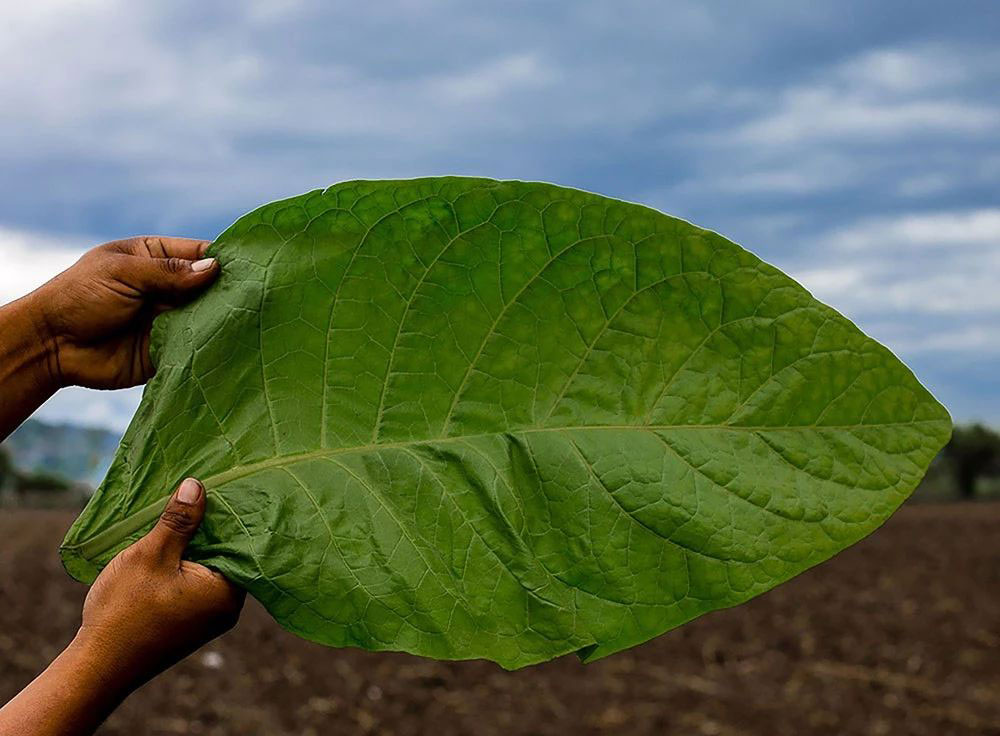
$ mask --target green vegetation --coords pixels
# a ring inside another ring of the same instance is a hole
[[[48,493],[68,491],[73,488],[73,483],[60,474],[43,470],[37,471],[23,471],[15,464],[8,449],[0,445],[0,492],[6,491],[21,495],[31,492],[39,492]]]
[[[74,487],[72,483],[64,477],[58,474],[44,471],[39,471],[31,473],[19,474],[15,486],[15,490],[22,492],[27,491],[35,491],[52,492],[67,491]]]
[[[14,467],[8,450],[0,445],[0,489],[2,489],[6,486],[14,471]]]
[[[1000,499],[1000,435],[995,430],[981,424],[972,423],[955,427],[952,437],[931,464],[915,495],[915,500],[936,502],[960,500],[983,500]]]
[[[956,427],[951,439],[942,452],[942,459],[946,462],[955,487],[962,498],[970,499],[976,496],[977,487],[981,479],[1000,476],[1000,435],[979,423],[965,426]]]
[[[62,557],[72,575],[90,581],[115,553],[147,531],[181,476],[196,474],[208,488],[208,515],[190,553],[246,587],[290,630],[329,645],[398,650],[439,658],[487,658],[512,669],[574,651],[589,661],[647,640],[702,613],[743,602],[840,551],[878,527],[912,491],[952,430],[949,416],[897,358],[782,273],[715,233],[637,205],[543,184],[444,178],[385,182],[349,182],[263,207],[238,220],[211,248],[224,267],[221,281],[192,305],[157,318],[151,343],[158,369],[104,484],[65,538]]]

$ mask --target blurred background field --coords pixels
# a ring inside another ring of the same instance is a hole
[[[450,735],[664,734],[794,736],[802,734],[942,736],[1000,733],[1000,502],[906,504],[880,531],[837,557],[741,607],[712,613],[639,647],[584,667],[573,656],[511,674],[484,662],[444,663],[403,655],[327,649],[284,632],[252,601],[236,629],[135,694],[101,730],[105,736],[196,734],[207,736],[324,736],[336,734]],[[74,633],[85,589],[65,575],[57,558],[57,545],[74,515],[71,511],[7,509],[0,512],[0,701],[10,697],[53,658]]]

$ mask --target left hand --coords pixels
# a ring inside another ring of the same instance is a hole
[[[45,344],[48,352],[47,364],[55,387],[74,385],[103,389],[123,388],[145,383],[155,372],[149,357],[149,337],[153,318],[161,312],[189,300],[215,280],[219,272],[217,260],[204,258],[209,242],[191,239],[145,236],[110,242],[89,251],[72,267],[29,295],[39,340]]]

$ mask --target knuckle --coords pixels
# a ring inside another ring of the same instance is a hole
[[[189,270],[189,263],[182,259],[174,257],[161,259],[162,267],[169,275],[176,275],[184,273]]]
[[[138,239],[141,244],[143,252],[151,257],[161,258],[166,257],[166,251],[160,238],[153,236],[143,236]]]
[[[159,521],[165,526],[173,531],[180,533],[186,533],[192,529],[195,521],[184,512],[176,509],[167,509],[162,514]]]
[[[123,255],[128,255],[133,253],[133,239],[116,240],[105,243],[90,250],[87,254],[100,255],[114,254]]]

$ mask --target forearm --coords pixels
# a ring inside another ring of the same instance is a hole
[[[0,710],[0,736],[85,736],[91,734],[131,691],[134,682],[129,674],[118,669],[99,648],[88,642],[84,636],[78,635],[60,656],[22,692]]]
[[[35,306],[36,295],[31,295],[0,308],[0,442],[4,439],[42,404],[55,393],[58,387],[53,377],[56,373],[52,364],[54,355],[49,346],[40,336],[44,332],[39,329],[39,313]]]

